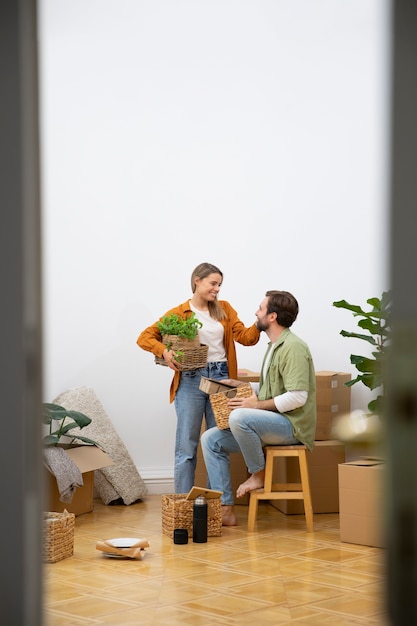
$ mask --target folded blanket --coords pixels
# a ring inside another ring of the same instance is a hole
[[[83,478],[80,470],[74,462],[68,455],[63,448],[52,446],[46,446],[43,450],[44,461],[47,467],[56,478],[58,490],[60,495],[60,501],[69,503],[72,502],[73,497],[76,487],[83,487]]]

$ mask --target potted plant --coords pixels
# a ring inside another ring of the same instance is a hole
[[[202,327],[202,323],[195,317],[194,311],[189,317],[182,317],[175,314],[171,314],[163,317],[161,319],[157,324],[158,329],[163,337],[172,336],[179,337],[193,342],[198,336],[198,330]]]
[[[359,305],[352,304],[344,300],[333,302],[333,306],[351,311],[354,317],[359,318],[357,324],[361,332],[354,332],[343,330],[339,332],[343,336],[357,339],[367,342],[372,348],[371,354],[366,356],[353,354],[350,355],[350,361],[358,371],[358,375],[353,379],[345,383],[346,387],[361,383],[371,390],[379,389],[378,395],[367,404],[368,413],[360,412],[362,421],[367,418],[367,424],[363,424],[362,428],[358,426],[357,430],[363,432],[375,429],[380,430],[380,419],[384,412],[384,382],[386,361],[391,338],[390,315],[392,300],[391,290],[383,293],[381,298],[374,297],[366,301],[371,308],[370,310],[365,310]]]
[[[156,324],[161,334],[162,340],[167,349],[175,351],[175,359],[179,364],[182,370],[189,369],[197,369],[205,366],[207,358],[208,347],[199,343],[198,331],[203,325],[196,317],[193,311],[189,317],[182,317],[175,314],[166,315]],[[165,359],[156,356],[155,361],[157,364],[166,365]]]
[[[84,428],[92,422],[91,418],[78,410],[69,410],[57,403],[42,403],[42,420],[48,431],[43,438],[43,459],[46,470],[48,494],[48,506],[50,511],[60,512],[65,509],[76,515],[93,510],[94,485],[94,471],[111,464],[111,459],[97,442],[80,434],[79,430]]]
[[[49,432],[44,436],[43,441],[44,445],[51,446],[57,446],[59,444],[67,447],[73,445],[76,440],[81,441],[90,445],[99,445],[94,441],[78,433],[70,433],[75,428],[81,429],[91,423],[91,418],[78,411],[72,410],[68,410],[58,404],[50,403],[43,403],[43,410],[42,417],[43,423],[49,427]],[[63,444],[62,437],[69,437],[70,441]]]

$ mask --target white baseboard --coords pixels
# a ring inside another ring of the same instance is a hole
[[[140,475],[147,487],[150,495],[170,493],[174,493],[174,480],[172,467],[156,467],[152,468],[147,468],[137,469]]]

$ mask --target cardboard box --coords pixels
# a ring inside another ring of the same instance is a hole
[[[66,452],[81,471],[84,485],[76,489],[71,503],[63,502],[59,499],[59,492],[55,476],[48,470],[46,470],[46,494],[48,511],[55,512],[63,512],[65,508],[69,512],[78,515],[93,511],[94,495],[94,470],[114,464],[110,456],[97,447],[88,445],[82,445],[72,448],[66,449]]]
[[[239,369],[238,372],[238,380],[242,381],[243,382],[259,382],[260,374],[260,373],[245,369]]]
[[[332,440],[332,424],[335,417],[350,412],[351,402],[351,388],[344,385],[351,379],[351,374],[347,373],[331,371],[316,371],[316,392],[317,420],[315,436],[316,440]]]
[[[199,389],[204,392],[210,395],[217,393],[225,392],[226,393],[236,389],[236,385],[232,385],[224,383],[218,380],[202,376],[200,382]]]
[[[313,513],[337,513],[339,509],[339,499],[338,468],[340,464],[345,462],[345,446],[337,441],[325,440],[327,441],[316,441],[312,452],[307,452],[307,460],[312,501]],[[299,462],[296,457],[276,458],[274,464],[273,482],[300,482]],[[269,504],[286,514],[304,514],[304,504],[302,500],[271,500]]]
[[[386,480],[386,466],[383,461],[372,459],[360,459],[339,465],[339,507],[340,537],[341,541],[361,545],[380,547],[385,547],[383,508],[383,486]]]
[[[249,476],[245,462],[241,453],[240,452],[230,453],[230,470],[232,486],[234,497],[234,503],[238,505],[247,505],[249,502],[249,494],[247,494],[241,498],[236,498],[235,494],[239,485],[246,480]],[[197,462],[195,476],[195,485],[202,487],[206,487],[207,483],[207,473],[201,448],[201,444],[198,445]]]
[[[242,382],[238,382],[234,384],[225,383],[224,381],[221,381],[202,376],[200,382],[199,389],[210,395],[212,395],[220,393],[224,393],[226,397],[233,398],[236,394],[236,389],[246,388],[249,385],[246,385]],[[245,381],[248,383],[250,381]]]

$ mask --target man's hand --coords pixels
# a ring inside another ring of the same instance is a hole
[[[228,400],[228,406],[231,410],[239,408],[250,408],[254,409],[258,408],[258,398],[256,394],[252,392],[252,395],[248,397],[238,398],[233,398]]]
[[[239,387],[244,385],[248,383],[245,383],[236,379],[232,379],[228,378],[226,379],[221,379],[217,382],[227,385],[229,385],[233,387]]]

